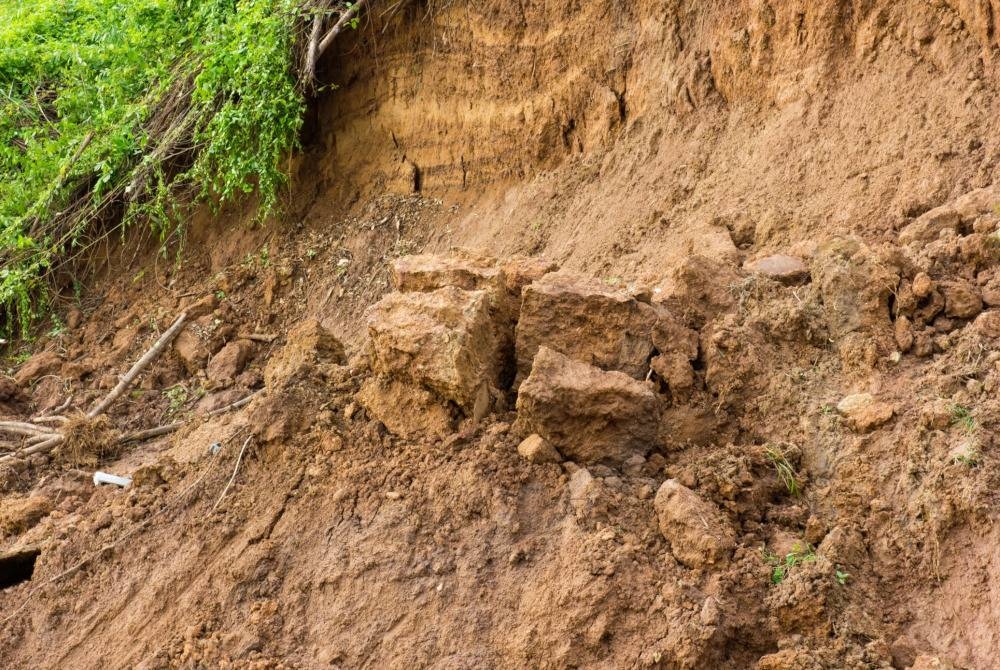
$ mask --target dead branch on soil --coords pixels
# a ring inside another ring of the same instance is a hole
[[[87,417],[92,419],[105,412],[112,403],[127,391],[141,372],[154,360],[159,357],[164,348],[177,336],[187,319],[187,313],[183,311],[169,329],[163,333],[153,346],[137,361],[119,383],[101,402],[96,405],[87,413]]]
[[[130,369],[115,387],[87,413],[75,416],[56,415],[37,417],[31,422],[0,421],[0,432],[28,438],[24,448],[0,457],[0,463],[16,458],[49,452],[56,447],[65,444],[76,460],[102,455],[115,446],[139,439],[143,433],[149,433],[144,439],[166,433],[163,426],[121,438],[107,420],[102,417],[111,405],[127,391],[144,369],[160,356],[163,351],[179,333],[188,318],[184,311]],[[43,424],[53,422],[60,424],[60,429],[56,430]]]
[[[253,437],[251,433],[244,442],[238,456],[233,472],[231,476],[216,502],[211,511],[214,512],[218,507],[234,482],[240,467],[246,449]]]

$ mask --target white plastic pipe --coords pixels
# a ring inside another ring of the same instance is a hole
[[[93,481],[96,486],[103,484],[110,484],[119,486],[124,488],[129,486],[132,482],[131,478],[118,476],[100,471],[94,472]]]

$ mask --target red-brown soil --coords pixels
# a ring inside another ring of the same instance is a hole
[[[179,263],[134,238],[90,258],[88,288],[56,309],[65,326],[10,349],[0,387],[3,418],[25,420],[64,404],[86,410],[184,309],[192,310],[189,329],[111,410],[109,420],[122,433],[183,420],[179,432],[104,456],[96,468],[135,477],[129,490],[92,485],[93,464],[60,452],[0,462],[0,558],[38,551],[32,578],[0,590],[0,668],[566,668],[994,668],[1000,621],[997,512],[1000,361],[1000,201],[997,0],[822,2],[486,2],[412,3],[391,12],[374,2],[369,21],[324,64],[322,76],[339,85],[314,105],[282,219],[252,227],[250,210],[193,214]],[[657,348],[644,384],[660,402],[659,432],[641,459],[533,464],[517,452],[525,429],[507,379],[480,422],[469,407],[449,406],[447,435],[394,436],[356,397],[371,370],[365,311],[390,291],[394,259],[456,246],[498,258],[541,257],[676,317],[675,339],[693,331],[690,347]],[[796,257],[809,270],[771,279],[743,267],[772,253]],[[312,318],[344,343],[343,357],[306,336]],[[254,401],[234,412],[206,415],[255,391]]]

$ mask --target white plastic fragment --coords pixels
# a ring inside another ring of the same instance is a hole
[[[125,488],[129,486],[132,482],[131,478],[123,477],[100,471],[95,471],[93,478],[94,486],[98,486],[102,484],[110,484]]]

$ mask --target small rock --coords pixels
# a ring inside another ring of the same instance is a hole
[[[521,442],[517,448],[518,453],[524,458],[530,462],[535,464],[548,463],[557,463],[562,461],[562,458],[558,451],[546,440],[538,434],[532,434]]]
[[[706,568],[727,563],[735,546],[735,534],[731,526],[714,504],[703,499],[695,493],[675,480],[664,481],[657,493],[654,502],[661,533],[670,544],[672,552],[679,562],[690,568]]]
[[[809,269],[803,261],[795,257],[779,254],[769,256],[753,261],[744,264],[744,270],[751,273],[762,275],[786,285],[791,285],[808,282],[809,276]]]

